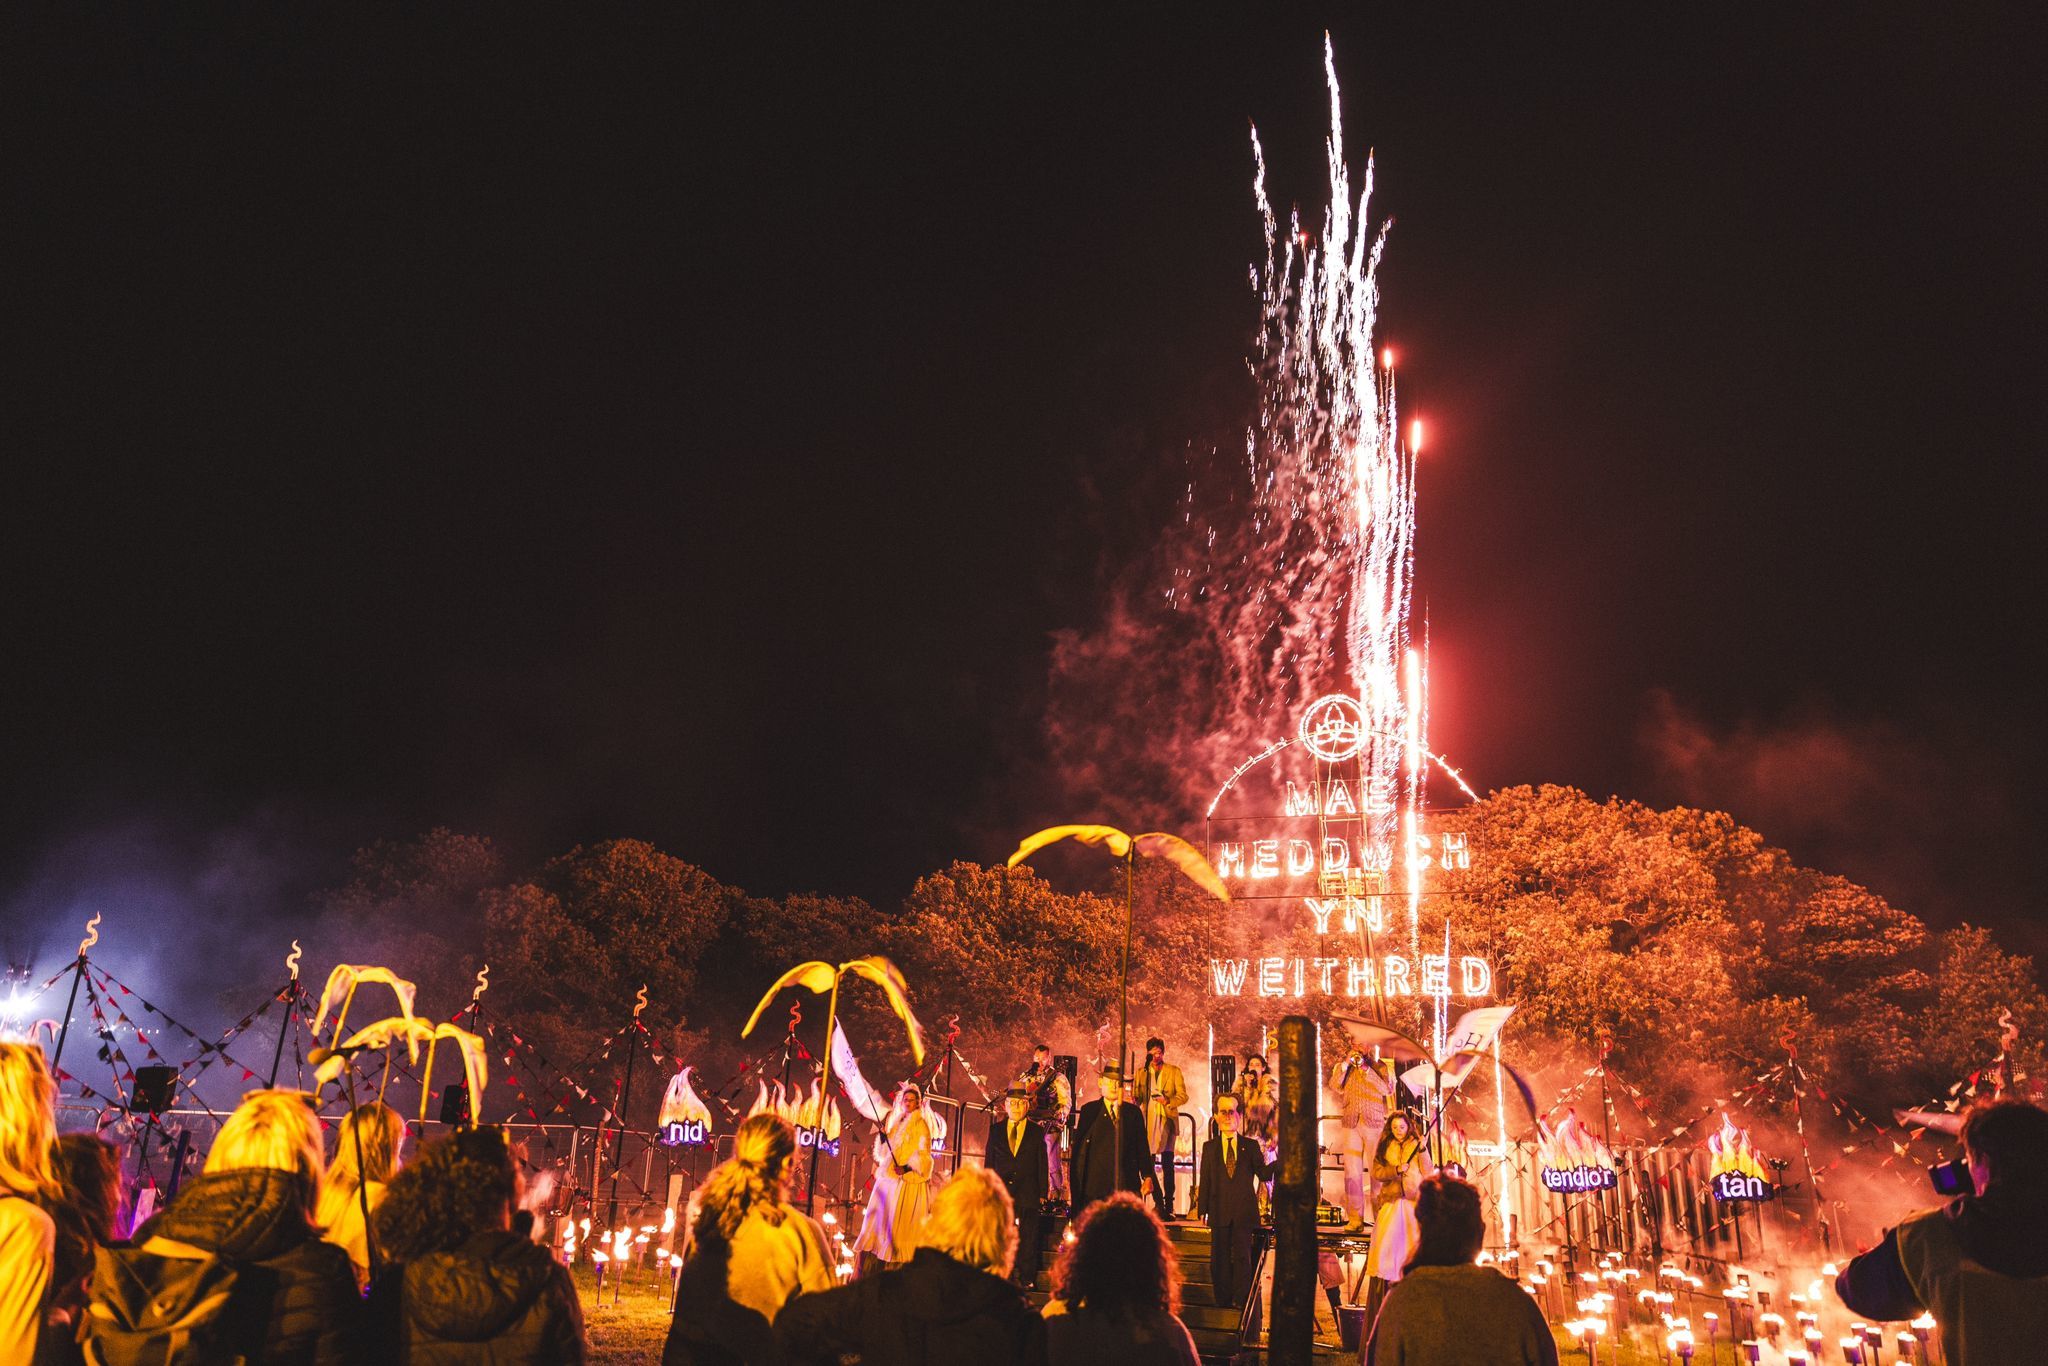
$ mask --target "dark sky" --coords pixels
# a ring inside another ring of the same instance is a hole
[[[494,6],[423,28],[314,4],[205,27],[179,6],[69,8],[6,43],[6,366],[0,901],[25,917],[51,912],[53,851],[89,867],[96,830],[203,843],[255,824],[329,878],[355,843],[444,823],[497,834],[522,858],[636,834],[761,893],[814,887],[888,897],[951,857],[997,858],[1016,832],[1067,815],[1039,756],[1049,634],[1095,628],[1105,586],[1170,533],[1187,450],[1242,429],[1257,236],[1246,127],[1259,123],[1278,199],[1322,210],[1322,20],[1193,22],[1162,6],[1116,20],[957,17],[930,25],[684,16],[653,24],[556,7],[544,24]],[[2033,670],[2044,553],[2036,524],[2048,232],[2040,33],[1924,5],[1534,22],[1422,24],[1389,6],[1354,7],[1333,25],[1351,150],[1379,150],[1379,210],[1398,219],[1381,283],[1406,404],[1427,421],[1418,569],[1433,628],[1437,743],[1484,787],[1547,779],[1662,801],[1707,801],[1940,917],[2025,918],[2044,740]]]

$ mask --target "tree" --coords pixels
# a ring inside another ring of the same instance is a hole
[[[314,898],[320,920],[307,945],[306,976],[323,973],[332,961],[387,965],[418,985],[424,1010],[449,1015],[470,995],[478,966],[475,951],[482,938],[487,894],[504,883],[503,858],[488,838],[436,828],[412,840],[376,842],[353,855],[348,882]]]

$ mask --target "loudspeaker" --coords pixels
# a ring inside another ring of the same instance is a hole
[[[128,1107],[131,1112],[145,1112],[159,1116],[173,1105],[177,1069],[171,1066],[154,1065],[137,1067]]]
[[[470,1116],[467,1087],[463,1082],[443,1087],[439,1117],[441,1123],[457,1126],[469,1126]]]
[[[1071,1100],[1067,1123],[1070,1128],[1078,1125],[1082,1099],[1078,1087],[1078,1056],[1060,1054],[1053,1057],[1053,1068],[1066,1079]]]
[[[1232,1090],[1237,1074],[1238,1061],[1235,1055],[1211,1055],[1210,1064],[1213,1109],[1213,1097],[1222,1095]]]

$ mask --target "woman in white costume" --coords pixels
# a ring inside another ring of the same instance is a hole
[[[909,1262],[930,1209],[933,1163],[932,1150],[938,1128],[936,1119],[925,1105],[921,1086],[907,1081],[901,1088],[874,1143],[875,1176],[855,1248],[863,1272],[871,1268],[871,1260],[889,1267]]]

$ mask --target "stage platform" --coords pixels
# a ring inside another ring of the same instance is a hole
[[[1167,1224],[1169,1235],[1179,1255],[1183,1279],[1181,1316],[1204,1363],[1264,1363],[1264,1308],[1270,1299],[1270,1227],[1262,1230],[1259,1239],[1260,1276],[1256,1296],[1241,1304],[1217,1304],[1210,1274],[1210,1231],[1198,1221],[1180,1220]],[[1364,1259],[1370,1244],[1370,1230],[1348,1235],[1338,1226],[1318,1226],[1318,1250],[1326,1281],[1332,1274],[1341,1280],[1340,1299],[1364,1301]],[[1030,1295],[1034,1304],[1042,1305],[1051,1294],[1051,1273],[1069,1221],[1060,1218],[1044,1220],[1042,1269]],[[1359,1353],[1342,1348],[1336,1316],[1328,1310],[1326,1297],[1318,1314],[1315,1362],[1356,1362]],[[1256,1331],[1247,1331],[1247,1317],[1257,1318]]]

